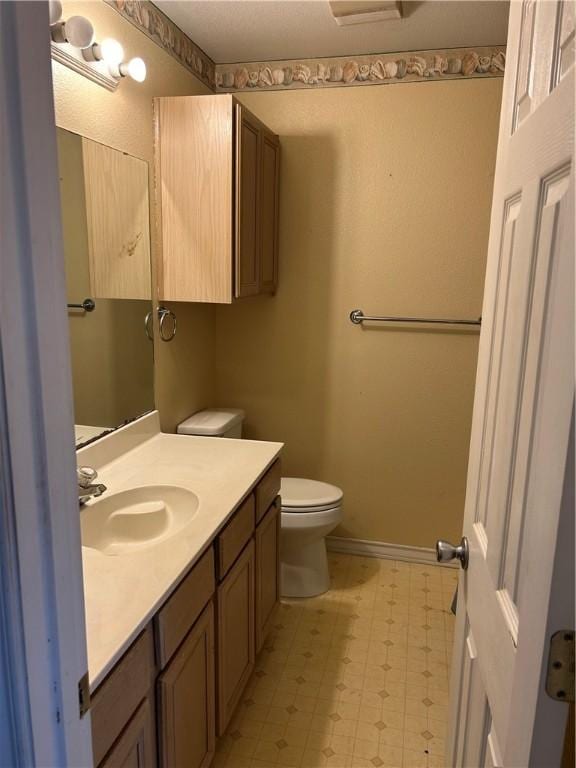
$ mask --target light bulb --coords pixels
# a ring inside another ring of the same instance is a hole
[[[127,65],[123,64],[120,67],[120,72],[123,76],[128,75],[137,82],[142,82],[145,80],[147,72],[145,62],[139,57],[135,57],[130,60]]]
[[[62,3],[58,0],[49,0],[49,20],[51,25],[57,23],[60,19],[62,15]]]
[[[124,52],[121,44],[116,40],[112,38],[106,38],[100,43],[99,48],[100,59],[103,59],[110,68],[118,68],[120,65],[124,57]]]
[[[82,49],[89,47],[92,43],[94,35],[94,29],[90,21],[84,17],[80,16],[71,16],[64,24],[64,34],[67,42],[73,46]]]

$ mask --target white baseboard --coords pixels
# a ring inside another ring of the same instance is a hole
[[[358,539],[330,536],[326,538],[328,550],[348,554],[417,563],[438,565],[434,549]],[[442,564],[447,567],[458,567],[452,564]]]

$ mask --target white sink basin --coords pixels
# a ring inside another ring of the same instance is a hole
[[[107,555],[120,555],[151,547],[179,532],[196,515],[199,505],[198,497],[192,492],[176,486],[158,485],[139,487],[108,495],[89,502],[81,511],[81,530],[82,546],[97,550]]]

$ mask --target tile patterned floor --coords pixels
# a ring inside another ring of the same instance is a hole
[[[275,766],[310,768],[378,768],[391,765],[396,768],[439,768],[443,766],[448,684],[453,637],[453,617],[449,610],[457,578],[457,571],[432,565],[428,566],[331,553],[332,590],[323,597],[301,600],[283,600],[277,615],[276,624],[259,659],[243,699],[224,738],[219,741],[214,768],[271,768]]]

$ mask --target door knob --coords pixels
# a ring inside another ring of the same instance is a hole
[[[444,540],[438,540],[436,544],[436,553],[438,562],[449,562],[455,559],[459,560],[463,570],[467,570],[469,559],[469,547],[467,537],[462,537],[460,544],[455,546]]]

